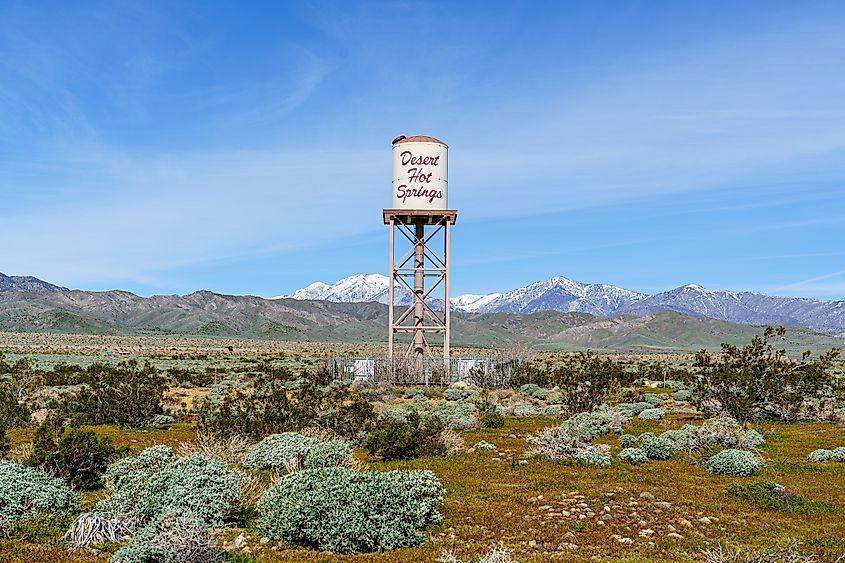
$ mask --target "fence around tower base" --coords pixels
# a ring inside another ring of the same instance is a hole
[[[470,386],[494,389],[506,387],[519,363],[519,358],[510,356],[489,356],[482,358],[453,358],[448,361],[438,358],[425,357],[421,361],[413,359],[377,357],[332,356],[328,366],[335,380],[349,383],[356,382],[386,383],[396,385],[421,385],[446,386],[459,382],[463,382]]]

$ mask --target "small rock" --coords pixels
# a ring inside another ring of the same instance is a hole
[[[528,463],[528,461],[524,459],[520,459],[518,462],[519,465],[527,465]]]
[[[543,505],[538,507],[538,510],[550,510],[551,508],[551,506],[549,505]]]
[[[651,493],[646,491],[640,494],[639,497],[643,499],[649,500],[653,500],[655,496]]]
[[[560,545],[567,550],[573,550],[578,548],[578,545],[577,545],[573,543],[565,543]]]
[[[667,509],[671,507],[671,503],[663,501],[658,501],[653,503],[653,505],[663,509]]]
[[[692,528],[692,523],[688,520],[684,518],[681,518],[677,521],[683,526]]]
[[[271,540],[267,537],[263,537],[259,539],[261,544],[265,544],[269,542]]]
[[[675,532],[671,532],[666,535],[667,538],[678,539],[683,539],[683,536]]]
[[[528,544],[530,548],[536,548],[537,544],[538,543],[534,540],[530,540]]]
[[[617,540],[620,544],[633,544],[633,540],[630,538],[626,537],[622,537]]]
[[[703,517],[698,520],[698,521],[703,524],[708,525],[712,523],[712,521],[707,517]]]
[[[246,544],[246,540],[243,534],[244,533],[240,533],[233,541],[233,544],[235,548],[241,548],[245,546]]]
[[[642,529],[644,530],[640,530],[638,534],[639,536],[644,538],[650,536],[654,534],[654,531],[651,529]]]
[[[672,525],[670,524],[668,525],[667,526],[667,530],[670,532],[676,532],[676,528]]]

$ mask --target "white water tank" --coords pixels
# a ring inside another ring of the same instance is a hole
[[[448,210],[448,146],[436,138],[426,136],[400,137],[393,140],[392,197],[392,208],[414,210]]]

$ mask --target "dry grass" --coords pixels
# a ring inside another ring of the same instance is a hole
[[[194,455],[199,455],[220,460],[229,465],[235,465],[240,463],[251,444],[248,439],[235,435],[225,438],[221,438],[205,432],[197,432],[194,440],[180,443],[176,450],[177,454],[182,457],[188,457]]]

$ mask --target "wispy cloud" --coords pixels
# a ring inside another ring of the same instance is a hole
[[[536,6],[513,4],[484,12],[463,4],[444,11],[412,2],[345,6],[341,14],[334,4],[274,5],[261,12],[180,6],[68,7],[51,14],[26,5],[0,7],[0,241],[4,269],[80,284],[108,278],[162,284],[167,272],[244,256],[284,256],[379,228],[378,212],[389,199],[389,139],[400,133],[434,133],[450,142],[450,205],[461,210],[462,221],[490,219],[489,229],[526,216],[555,222],[543,235],[569,228],[561,212],[627,205],[631,214],[646,213],[657,198],[677,198],[653,222],[685,214],[690,222],[643,235],[635,222],[620,226],[597,221],[565,240],[520,238],[506,253],[478,245],[466,261],[471,267],[509,259],[542,262],[589,247],[596,256],[641,243],[645,272],[657,268],[650,248],[673,247],[663,258],[678,260],[683,229],[774,237],[786,246],[788,234],[836,227],[842,220],[835,204],[845,169],[845,23],[793,7],[794,17],[753,13],[754,26],[722,25],[704,33],[694,12],[685,20],[657,30],[651,13],[623,16],[594,7],[549,4],[539,16]],[[759,195],[742,199],[720,190],[714,200],[685,200],[685,194],[753,186]],[[615,241],[578,245],[594,229],[615,229]],[[818,209],[794,215],[808,190],[818,195]],[[813,290],[825,278],[788,285],[784,290]],[[802,254],[829,253],[804,239]],[[714,226],[715,218],[729,215],[733,223]],[[713,269],[732,260],[713,255]]]

